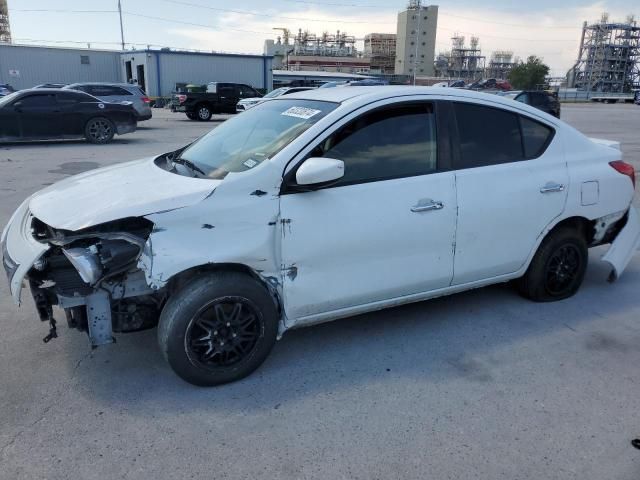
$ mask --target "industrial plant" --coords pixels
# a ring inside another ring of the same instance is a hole
[[[640,28],[633,16],[629,16],[624,23],[610,22],[608,14],[604,13],[598,23],[590,24],[584,21],[577,62],[568,74],[569,85],[581,90],[592,92],[626,93],[635,88],[640,88]]]
[[[7,0],[0,0],[0,43],[11,43],[11,34],[8,9]]]
[[[170,87],[155,80],[150,83],[149,77],[173,78],[173,72],[164,73],[170,63],[154,60],[171,53],[184,53],[182,59],[193,58],[192,73],[185,67],[176,66],[176,71],[184,75],[184,82],[199,81],[211,72],[218,72],[217,80],[230,72],[223,64],[236,61],[240,64],[251,56],[258,69],[246,78],[259,75],[262,88],[285,85],[293,81],[303,84],[315,85],[322,81],[371,77],[383,78],[384,82],[429,85],[464,81],[467,85],[485,79],[508,80],[511,70],[522,61],[508,48],[483,53],[479,36],[454,34],[449,49],[436,53],[436,34],[438,26],[438,5],[424,5],[422,0],[409,0],[405,9],[397,12],[396,32],[370,32],[360,39],[343,29],[315,32],[300,28],[293,30],[283,27],[272,27],[278,34],[275,39],[264,40],[263,54],[256,56],[222,54],[215,52],[188,52],[166,48],[156,51],[146,48],[144,58],[147,89],[163,95]],[[583,23],[577,59],[565,78],[552,79],[555,86],[580,92],[627,95],[640,88],[640,29],[634,17],[630,16],[623,22],[610,21],[606,12],[597,23]],[[37,79],[41,68],[43,80],[74,81],[65,75],[79,68],[84,79],[100,78],[104,69],[109,69],[108,78],[129,78],[122,72],[133,57],[113,50],[46,48],[48,61],[59,57],[64,67],[50,66],[40,60],[45,47],[18,45],[12,42],[7,0],[0,0],[0,46],[5,52],[0,71],[0,80],[21,88],[30,82],[22,71]],[[47,72],[60,71],[60,78],[48,78]],[[115,58],[99,63],[93,59]],[[77,60],[82,57],[82,63],[76,66]]]

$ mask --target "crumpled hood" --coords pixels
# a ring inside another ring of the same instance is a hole
[[[153,157],[94,170],[70,177],[52,185],[34,194],[29,204],[29,209],[36,218],[55,228],[73,231],[122,218],[141,216],[166,210],[170,210],[195,204],[210,194],[221,181],[186,177],[169,172],[155,165]]]

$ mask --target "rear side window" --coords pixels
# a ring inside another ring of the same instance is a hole
[[[524,152],[526,159],[532,159],[538,157],[542,154],[553,137],[554,131],[553,129],[543,124],[520,115],[520,120],[522,131]]]
[[[120,87],[110,86],[95,85],[90,87],[89,93],[93,95],[98,97],[113,96],[128,96],[132,95],[132,93]]]
[[[521,133],[518,115],[505,110],[460,102],[453,102],[457,122],[460,144],[460,158],[456,169],[471,168],[517,161],[524,159]]]
[[[59,104],[74,104],[79,102],[83,100],[86,101],[90,101],[92,97],[87,97],[86,95],[78,93],[67,92],[63,93],[56,93],[56,99]]]
[[[550,102],[547,94],[543,92],[536,92],[532,94],[532,99],[531,104],[534,106],[541,106],[545,105]]]
[[[345,165],[345,175],[335,186],[352,184],[429,174],[437,171],[436,125],[433,104],[423,103],[383,109],[365,114],[350,123],[328,138],[310,154],[314,156],[321,156],[343,160]]]

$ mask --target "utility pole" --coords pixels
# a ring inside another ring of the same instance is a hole
[[[418,44],[421,37],[420,36],[421,18],[422,14],[421,9],[421,0],[417,0],[416,2],[418,17],[418,21],[416,33],[415,43],[414,62],[413,81],[413,85],[416,86],[416,78],[418,62]]]
[[[122,1],[118,0],[118,9],[120,25],[121,39],[121,46],[123,51],[125,50],[125,46],[124,35],[123,26],[122,13],[121,2]]]

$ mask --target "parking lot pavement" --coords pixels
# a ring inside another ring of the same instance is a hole
[[[60,327],[60,337],[45,345],[41,340],[48,328],[39,322],[29,297],[20,310],[10,302],[6,280],[0,281],[0,479],[210,478],[513,479],[640,479],[640,452],[631,447],[630,440],[640,435],[638,404],[640,377],[640,254],[616,284],[606,283],[608,269],[599,259],[605,248],[593,249],[585,284],[576,297],[557,303],[535,304],[518,297],[506,284],[286,333],[264,365],[246,380],[211,390],[185,384],[172,373],[156,347],[155,330],[119,336],[116,344],[90,351],[85,335]],[[77,142],[0,146],[0,226],[5,224],[14,208],[30,193],[76,172],[172,150],[203,134],[216,124],[187,121],[185,116],[155,109],[153,118],[132,135],[123,136],[107,147]],[[640,107],[628,105],[563,105],[563,118],[591,136],[622,140],[625,159],[640,167]]]

